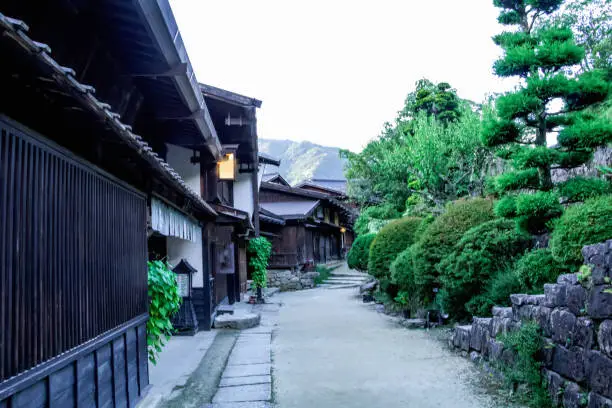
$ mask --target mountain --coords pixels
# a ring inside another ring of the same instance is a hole
[[[263,139],[259,138],[259,150],[281,160],[280,169],[267,169],[266,172],[270,172],[279,171],[282,176],[292,185],[301,181],[314,178],[339,179],[345,179],[343,171],[346,160],[339,157],[339,148],[323,146],[308,142],[298,142],[287,140],[281,140]]]

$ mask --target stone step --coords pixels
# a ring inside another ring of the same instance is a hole
[[[216,329],[220,329],[224,328],[229,329],[235,329],[242,330],[251,328],[256,327],[260,324],[261,315],[252,313],[241,313],[239,314],[231,314],[233,315],[225,314],[219,315],[215,318],[214,322],[214,326]]]
[[[365,282],[367,281],[363,278],[355,277],[330,277],[326,280],[331,281],[344,281],[361,282]]]
[[[329,289],[342,289],[353,288],[357,288],[361,285],[357,284],[331,284],[325,286]]]
[[[330,276],[335,277],[356,277],[368,279],[369,277],[370,276],[366,274],[354,273],[336,273],[332,272],[331,271]]]

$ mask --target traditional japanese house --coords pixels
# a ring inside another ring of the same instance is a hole
[[[9,0],[0,5],[0,186],[0,408],[59,407],[134,406],[148,385],[146,326],[148,315],[146,259],[159,255],[185,260],[202,274],[192,284],[210,292],[208,271],[211,254],[202,233],[222,215],[202,198],[200,180],[180,157],[195,150],[200,161],[218,163],[224,154],[167,1],[112,1],[97,2],[61,0],[33,4]],[[210,321],[212,302],[204,302],[205,313]]]
[[[295,187],[311,191],[320,192],[320,193],[329,195],[341,201],[347,200],[346,187],[347,189],[347,180],[343,179],[332,179],[314,178],[304,181],[303,181],[294,186]]]
[[[270,262],[270,268],[286,269],[301,268],[305,265],[323,263],[343,259],[352,241],[352,228],[354,213],[352,209],[341,202],[331,195],[288,186],[281,182],[262,182],[260,190],[260,212],[261,234],[269,238],[274,246]]]

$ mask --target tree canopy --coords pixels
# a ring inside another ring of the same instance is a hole
[[[540,231],[547,220],[561,214],[553,208],[558,206],[558,200],[554,197],[551,168],[575,168],[589,160],[595,148],[612,140],[612,124],[600,115],[596,115],[587,109],[605,100],[610,88],[603,71],[593,70],[574,75],[571,68],[583,61],[585,53],[583,48],[576,44],[573,32],[569,27],[558,24],[538,24],[542,18],[557,11],[563,0],[494,0],[495,5],[501,8],[498,22],[513,28],[494,37],[494,42],[504,50],[504,56],[493,64],[495,73],[502,77],[518,76],[522,83],[514,90],[499,97],[496,102],[496,111],[485,115],[482,134],[483,142],[487,147],[496,148],[499,156],[510,161],[513,169],[495,179],[495,188],[499,194],[526,189],[542,191],[539,196],[518,198],[523,202],[538,203],[537,211],[523,215],[524,226],[535,232]],[[556,135],[558,144],[551,147]],[[537,218],[538,224],[530,223]]]

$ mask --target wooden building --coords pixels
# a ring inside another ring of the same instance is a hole
[[[353,210],[329,194],[290,186],[283,183],[282,178],[277,182],[262,182],[260,190],[260,212],[261,234],[268,237],[273,242],[273,249],[269,266],[274,269],[291,269],[343,259],[352,243],[354,214]]]
[[[184,259],[195,270],[190,295],[199,329],[209,329],[218,304],[235,301],[246,288],[246,239],[258,233],[258,157],[254,115],[260,101],[197,83],[167,0],[86,2],[74,0],[55,0],[33,5],[24,1],[6,0],[0,7],[0,213],[0,408],[61,406],[134,406],[148,386],[146,323],[148,318],[147,259],[166,259],[175,265]]]

